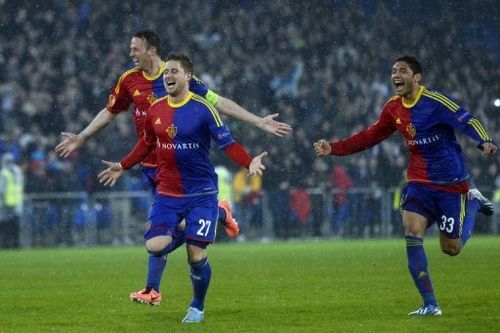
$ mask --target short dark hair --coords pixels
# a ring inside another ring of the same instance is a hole
[[[170,60],[179,61],[181,65],[181,66],[184,70],[186,72],[193,74],[193,64],[188,56],[184,54],[180,53],[171,53],[167,56],[166,61],[172,61]]]
[[[145,41],[146,43],[146,48],[148,49],[152,47],[156,48],[157,54],[161,56],[161,39],[157,33],[153,30],[148,28],[146,29],[140,30],[136,32],[133,36],[141,39]]]
[[[414,74],[421,74],[423,73],[423,69],[420,63],[415,57],[407,55],[404,56],[400,57],[394,61],[395,62],[393,63],[402,61],[407,63]]]

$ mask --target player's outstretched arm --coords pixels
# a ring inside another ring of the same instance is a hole
[[[318,157],[322,157],[327,156],[331,154],[331,146],[328,141],[324,140],[325,139],[321,139],[314,143],[314,148],[315,152]]]
[[[96,116],[86,128],[81,132],[77,134],[66,132],[61,133],[62,137],[62,141],[56,146],[55,150],[60,156],[65,158],[69,156],[72,152],[79,148],[87,139],[93,136],[110,123],[115,118],[117,114],[111,113],[106,109],[102,109]]]
[[[233,101],[229,99],[220,95],[215,105],[215,107],[223,113],[238,119],[249,123],[261,129],[278,136],[281,137],[290,133],[292,130],[291,126],[285,123],[281,122],[275,120],[279,114],[273,114],[262,118],[248,111]]]
[[[112,187],[121,176],[123,174],[124,170],[120,164],[121,163],[107,161],[102,159],[102,163],[108,166],[108,168],[98,174],[98,176],[99,182],[105,186],[109,186]]]
[[[259,175],[261,176],[266,168],[262,163],[262,159],[269,154],[266,151],[262,153],[253,158],[250,164],[249,169],[249,175]]]

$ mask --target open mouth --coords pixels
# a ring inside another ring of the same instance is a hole
[[[400,88],[404,86],[404,82],[402,81],[393,81],[393,84],[396,89]]]
[[[175,81],[168,81],[167,84],[168,87],[173,87],[175,85]]]

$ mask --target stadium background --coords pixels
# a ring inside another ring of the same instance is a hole
[[[79,132],[105,104],[110,88],[121,73],[132,66],[128,53],[131,35],[138,29],[150,26],[162,35],[165,51],[186,51],[193,59],[196,74],[213,90],[234,100],[252,112],[263,115],[278,112],[281,119],[295,127],[292,136],[277,138],[233,119],[226,119],[235,136],[254,153],[267,149],[270,153],[261,189],[252,192],[238,205],[243,234],[250,238],[400,236],[399,221],[393,201],[402,180],[407,154],[398,134],[375,149],[347,158],[316,159],[311,146],[317,138],[342,138],[374,122],[383,103],[393,94],[389,77],[393,59],[404,54],[414,54],[424,65],[424,85],[447,94],[469,109],[481,120],[496,142],[500,142],[499,118],[500,78],[500,42],[498,24],[499,10],[494,1],[284,1],[150,1],[146,4],[136,1],[18,1],[0,0],[0,153],[13,152],[25,172],[27,200],[23,225],[24,246],[85,245],[100,243],[130,244],[140,242],[140,231],[147,206],[147,193],[143,192],[138,175],[132,172],[110,192],[98,184],[96,177],[102,159],[117,159],[131,148],[136,140],[130,115],[121,115],[118,120],[66,160],[58,158],[54,151],[61,131]],[[462,136],[464,151],[473,182],[489,197],[500,189],[500,154],[485,159],[472,142]],[[478,223],[478,232],[499,233],[497,214],[491,223]],[[225,166],[234,174],[239,170],[221,154],[214,150],[213,162]]]

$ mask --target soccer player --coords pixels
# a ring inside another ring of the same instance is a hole
[[[440,243],[442,251],[451,256],[458,255],[471,234],[477,211],[489,215],[493,214],[493,205],[476,189],[469,189],[468,174],[461,151],[453,130],[457,128],[478,143],[477,147],[486,155],[495,154],[497,147],[480,122],[465,109],[444,95],[428,89],[420,84],[422,76],[422,67],[414,57],[405,56],[396,60],[392,68],[391,78],[396,94],[384,106],[378,120],[368,128],[346,139],[332,142],[322,139],[313,144],[317,156],[337,155],[344,156],[365,150],[379,143],[398,130],[402,135],[409,151],[409,164],[407,172],[407,181],[401,201],[402,219],[404,227],[409,271],[423,299],[423,305],[415,311],[408,313],[412,316],[439,316],[442,312],[436,300],[430,278],[423,241],[426,228],[437,222],[440,234]]]
[[[133,115],[138,139],[143,136],[146,113],[149,107],[155,100],[164,97],[167,93],[162,81],[162,75],[165,68],[165,62],[160,58],[161,50],[161,42],[159,37],[153,30],[148,29],[136,32],[130,43],[130,56],[134,62],[136,67],[122,74],[112,90],[106,107],[102,109],[86,128],[78,134],[62,132],[63,139],[56,147],[56,151],[60,156],[65,157],[78,148],[89,138],[93,136],[113,121],[118,114],[128,110],[130,105],[134,104]],[[261,118],[247,111],[232,101],[216,94],[208,89],[202,82],[193,77],[189,83],[189,87],[191,91],[203,97],[212,105],[218,108],[221,112],[250,123],[277,136],[287,135],[292,128],[287,124],[276,121],[277,113]],[[167,257],[151,257],[149,258],[146,288],[130,294],[131,299],[137,302],[159,305],[161,301],[160,282],[166,263]],[[236,237],[240,231],[238,225],[231,215],[231,207],[229,202],[225,200],[220,201],[219,219],[224,226],[229,237]],[[156,179],[156,157],[153,151],[150,156],[141,162],[141,170],[144,180],[151,188],[154,194]],[[178,230],[176,240],[181,246],[183,238],[182,230]]]
[[[206,247],[214,241],[218,211],[217,206],[217,175],[208,158],[212,138],[229,157],[241,166],[247,168],[251,175],[256,174],[261,175],[265,168],[261,161],[267,151],[252,159],[241,145],[234,140],[214,107],[201,97],[189,91],[189,84],[193,74],[193,65],[187,56],[180,54],[172,54],[167,57],[163,79],[168,95],[155,101],[148,110],[144,126],[144,135],[129,154],[118,163],[103,161],[109,167],[98,175],[101,183],[112,187],[123,172],[148,157],[151,152],[155,149],[158,163],[157,178],[158,182],[157,189],[148,217],[149,227],[145,233],[147,251],[152,255],[160,257],[169,252],[169,247],[173,245],[172,236],[178,226],[184,218],[187,224],[185,229],[188,258],[191,269],[191,279],[193,287],[193,298],[183,323],[192,323],[201,322],[204,316],[204,302],[211,276],[211,269],[207,257]]]

